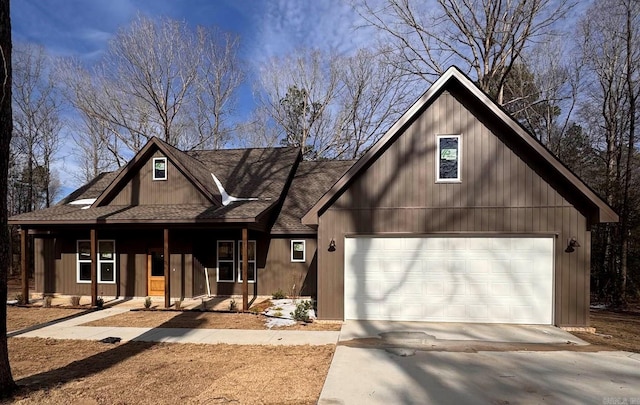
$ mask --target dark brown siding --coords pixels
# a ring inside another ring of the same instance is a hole
[[[150,231],[127,230],[123,231],[98,231],[98,240],[116,240],[116,284],[98,283],[98,294],[102,296],[131,297],[143,297],[147,295],[147,251],[152,248],[160,248],[163,243],[162,229]],[[71,295],[90,295],[90,284],[77,283],[76,241],[88,239],[89,232],[66,232],[64,238],[49,239],[35,238],[35,256],[36,292],[57,293]],[[187,233],[179,231],[170,232],[170,249],[171,297],[191,297],[193,288],[193,267],[191,247],[191,240]]]
[[[237,269],[237,249],[241,234],[240,229],[214,230],[169,230],[171,298],[181,298],[207,295],[205,272],[207,268],[211,295],[242,295],[242,284],[237,282],[216,282],[216,249],[218,240],[234,240],[236,252],[235,256]],[[250,284],[250,295],[270,295],[280,289],[288,295],[293,293],[308,296],[316,296],[317,258],[317,247],[315,237],[307,235],[298,237],[270,239],[267,234],[251,231],[248,239],[257,241],[257,282]],[[145,231],[131,230],[98,230],[98,240],[111,239],[116,240],[117,264],[116,284],[98,284],[98,294],[105,296],[132,297],[143,297],[147,295],[147,253],[150,249],[162,247],[163,241],[162,229]],[[76,283],[76,240],[88,239],[88,232],[65,232],[65,238],[49,239],[36,238],[35,251],[36,291],[74,295],[90,295],[90,284]],[[296,263],[290,260],[290,243],[291,239],[306,240],[306,262]]]
[[[343,295],[344,235],[399,234],[409,235],[473,233],[556,234],[555,279],[555,323],[559,325],[586,325],[588,321],[589,255],[590,251],[588,225],[585,217],[568,201],[571,197],[563,194],[542,178],[542,170],[525,162],[509,135],[488,122],[481,122],[451,93],[442,93],[375,162],[371,164],[319,218],[319,240],[337,240],[336,252],[319,251],[318,290],[319,316],[324,319],[343,319]],[[436,136],[442,134],[461,134],[462,181],[458,183],[436,183]],[[576,236],[583,247],[570,254],[564,252],[568,238]]]
[[[280,289],[288,295],[294,290],[298,294],[316,296],[316,245],[315,238],[278,238],[270,239],[266,234],[249,232],[249,240],[256,240],[257,246],[257,282],[249,284],[249,290],[251,295],[270,295]],[[211,294],[221,296],[242,294],[242,284],[237,282],[216,282],[216,271],[217,261],[216,252],[218,240],[235,240],[236,272],[238,268],[238,241],[240,237],[240,231],[230,231],[226,233],[219,233],[211,234],[204,238],[198,238],[201,242],[196,249],[195,260],[197,264],[194,268],[194,287],[202,294],[206,294],[206,280],[204,276],[205,267],[208,272]],[[291,263],[290,258],[290,239],[306,239],[306,263]]]
[[[56,249],[55,239],[51,238],[34,238],[34,267],[35,289],[36,292],[43,292],[52,289],[51,283],[55,281],[55,276],[45,277],[44,269],[47,268],[53,270],[55,267],[56,253]]]
[[[164,157],[159,151],[154,154],[128,182],[118,194],[108,205],[133,205],[156,204],[206,204],[210,203],[197,188],[167,159],[167,180],[153,180],[152,166],[154,157]]]
[[[305,296],[316,296],[317,270],[317,244],[315,238],[302,237],[298,238],[293,237],[289,238],[275,238],[270,241],[266,265],[259,275],[259,291],[264,293],[260,295],[269,295],[280,289],[288,295],[295,291],[295,294],[299,294]],[[306,247],[305,262],[291,262],[291,240],[306,240]]]

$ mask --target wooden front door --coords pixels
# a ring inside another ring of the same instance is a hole
[[[164,264],[164,255],[162,249],[150,249],[148,253],[148,296],[163,296],[165,289]]]

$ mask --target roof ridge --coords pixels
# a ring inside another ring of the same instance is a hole
[[[186,151],[181,151],[188,154],[190,153],[205,152],[212,152],[235,151],[241,151],[264,150],[287,149],[299,149],[299,147],[293,146],[273,146],[269,147],[262,147],[240,148],[242,147],[234,148],[230,148],[208,149],[193,149]]]

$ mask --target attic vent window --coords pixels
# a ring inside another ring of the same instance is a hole
[[[461,179],[460,169],[461,155],[460,135],[437,135],[437,154],[436,161],[437,165],[436,169],[437,175],[437,182],[459,182]]]
[[[167,160],[165,156],[161,158],[153,158],[153,180],[167,180]]]

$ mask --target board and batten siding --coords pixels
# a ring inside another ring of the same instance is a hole
[[[258,282],[265,287],[258,287],[262,295],[270,295],[279,290],[281,290],[289,296],[293,290],[297,294],[304,296],[315,296],[316,292],[317,260],[317,244],[315,236],[297,237],[273,237],[270,241],[266,264],[264,269],[259,273]],[[305,262],[291,262],[291,240],[305,240]]]
[[[123,188],[118,193],[108,205],[151,205],[174,204],[211,204],[206,198],[183,174],[168,158],[167,161],[167,180],[153,180],[153,158],[165,157],[159,150],[143,164],[139,171],[136,171]]]
[[[567,199],[571,198],[542,178],[543,169],[527,163],[508,133],[500,126],[478,120],[472,111],[450,92],[444,92],[415,119],[372,164],[357,176],[348,187],[318,218],[318,240],[336,240],[335,252],[319,249],[318,290],[318,310],[320,319],[342,319],[344,311],[344,237],[359,235],[414,236],[443,235],[542,235],[555,236],[554,302],[554,323],[559,326],[588,325],[590,257],[590,234],[587,219]],[[436,183],[436,135],[461,135],[461,183]],[[564,253],[568,239],[575,236],[582,246],[571,253]]]
[[[77,240],[89,240],[89,232],[67,232],[64,237],[34,237],[34,256],[35,290],[40,293],[91,296],[90,283],[77,283]],[[123,232],[98,230],[98,240],[116,240],[116,283],[98,283],[98,295],[103,296],[130,297],[143,297],[147,295],[147,253],[150,248],[162,248],[163,240],[162,229],[154,231],[130,231]],[[193,261],[189,237],[176,231],[170,233],[170,259],[171,297],[191,297],[193,289]]]
[[[317,260],[316,255],[317,245],[314,237],[269,237],[264,234],[255,234],[250,231],[249,240],[257,240],[257,282],[249,284],[249,295],[269,296],[281,289],[287,296],[293,292],[305,296],[316,295],[316,286]],[[204,274],[206,268],[208,273],[210,291],[212,295],[225,296],[242,295],[242,283],[236,281],[232,282],[217,282],[216,265],[216,248],[218,240],[234,240],[235,256],[235,268],[238,272],[238,240],[242,236],[237,232],[229,234],[218,233],[207,239],[205,244],[198,246],[194,259],[194,287],[200,294],[206,294],[206,278]],[[306,240],[306,251],[305,262],[291,262],[290,240]]]

